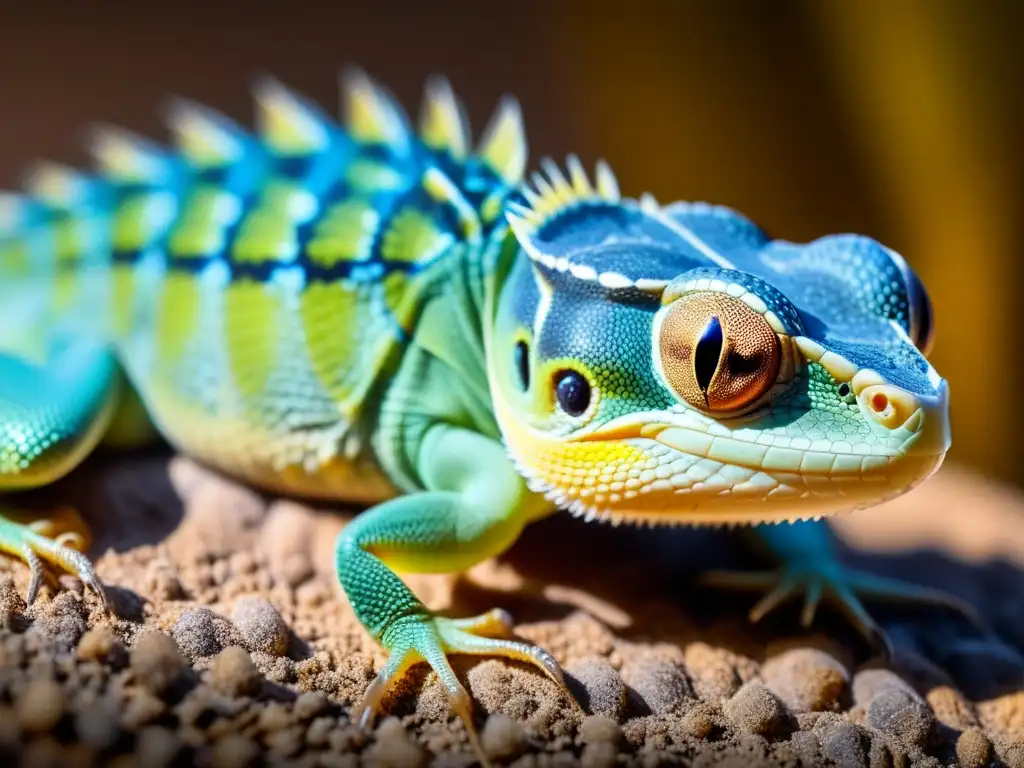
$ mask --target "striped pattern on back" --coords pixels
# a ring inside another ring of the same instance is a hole
[[[305,490],[335,493],[335,479],[315,478],[325,467],[357,464],[365,445],[365,418],[377,384],[394,363],[415,323],[423,292],[435,282],[454,244],[481,245],[504,228],[504,204],[521,180],[527,155],[518,105],[505,97],[475,151],[471,149],[464,111],[444,79],[429,80],[418,135],[388,92],[354,69],[343,77],[344,129],[314,105],[268,77],[256,83],[257,127],[255,136],[206,107],[178,100],[167,110],[174,151],[114,128],[97,129],[90,144],[99,169],[94,177],[43,164],[28,178],[26,194],[0,197],[0,301],[13,321],[0,331],[0,350],[30,358],[43,355],[53,335],[93,333],[108,337],[161,431],[178,446],[240,474],[289,487],[288,476],[308,475]]]

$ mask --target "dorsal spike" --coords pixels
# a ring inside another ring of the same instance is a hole
[[[342,74],[342,93],[345,124],[352,137],[358,141],[370,144],[383,144],[403,153],[411,147],[411,132],[405,113],[388,91],[374,81],[360,68],[348,68]]]
[[[574,154],[568,156],[566,164],[569,170],[572,186],[578,196],[592,196],[594,191],[584,168],[578,156]]]
[[[427,79],[420,123],[420,135],[425,145],[437,151],[448,151],[455,160],[464,161],[469,153],[470,137],[469,125],[464,108],[454,93],[448,80],[440,75]]]
[[[96,124],[90,130],[87,137],[87,146],[98,170],[106,177],[116,182],[158,186],[166,183],[173,171],[174,161],[170,153],[156,143],[120,127],[102,124]]]
[[[280,155],[309,155],[326,150],[331,143],[330,124],[325,115],[306,98],[297,94],[270,75],[262,75],[254,83],[252,88],[257,107],[256,121],[260,136],[269,147]]]
[[[541,167],[547,175],[555,192],[561,200],[566,201],[572,199],[574,193],[570,184],[561,170],[551,157],[546,157],[541,160]]]
[[[603,159],[597,161],[596,168],[596,181],[598,193],[604,198],[612,202],[618,202],[621,196],[617,180],[609,165]]]
[[[520,108],[517,100],[510,96],[505,96],[501,100],[497,109],[484,133],[476,152],[477,156],[511,187],[517,184],[523,179],[527,161],[527,146]]]
[[[24,188],[28,194],[51,208],[62,211],[69,211],[95,203],[99,186],[95,180],[75,169],[49,161],[39,161],[25,175]]]
[[[174,135],[176,144],[183,155],[195,165],[201,168],[213,168],[225,166],[240,160],[244,156],[247,135],[236,123],[214,110],[186,99],[177,98],[171,101],[167,109],[167,122]]]

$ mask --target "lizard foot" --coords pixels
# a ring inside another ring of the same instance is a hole
[[[387,663],[370,685],[353,717],[364,730],[370,728],[390,687],[415,663],[425,661],[432,667],[447,690],[452,710],[464,722],[472,746],[482,766],[490,765],[482,748],[473,720],[470,696],[457,678],[446,657],[451,654],[464,654],[500,656],[530,663],[538,667],[567,692],[560,667],[549,653],[536,646],[502,637],[511,633],[512,619],[504,610],[495,609],[482,615],[465,619],[453,619],[428,615],[410,616],[389,627],[381,640],[390,653]]]
[[[812,624],[819,604],[824,601],[832,604],[842,612],[853,627],[873,646],[891,656],[892,648],[888,637],[863,606],[861,599],[894,603],[906,603],[945,607],[958,612],[978,627],[984,627],[984,621],[970,605],[951,594],[908,582],[843,568],[837,564],[814,563],[805,565],[788,565],[778,570],[754,572],[730,571],[710,571],[701,577],[702,584],[714,587],[766,593],[752,608],[748,617],[755,623],[786,601],[803,596],[803,605],[800,621],[805,628]]]
[[[77,512],[69,508],[60,508],[51,515],[43,518],[33,517],[26,513],[7,510],[0,512],[0,550],[25,562],[30,570],[31,578],[26,601],[29,606],[33,603],[44,578],[48,575],[46,565],[54,566],[76,576],[99,597],[106,610],[107,604],[102,584],[91,562],[83,552],[88,549],[90,538],[88,528]]]

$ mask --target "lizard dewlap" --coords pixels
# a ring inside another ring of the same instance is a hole
[[[98,167],[92,175],[45,164],[31,174],[25,192],[0,198],[0,487],[9,491],[46,484],[72,469],[102,440],[136,444],[158,433],[182,452],[266,490],[370,507],[343,530],[335,547],[337,574],[357,617],[390,654],[359,710],[368,724],[394,681],[420,660],[432,665],[473,735],[469,697],[447,661],[455,653],[499,655],[531,662],[558,682],[561,668],[547,652],[507,636],[512,619],[499,609],[466,620],[434,616],[396,573],[461,571],[510,547],[527,523],[561,507],[588,519],[662,524],[795,522],[868,506],[907,491],[937,469],[949,445],[947,386],[925,358],[933,317],[921,282],[900,256],[869,238],[843,234],[801,245],[772,239],[735,211],[713,205],[624,198],[607,164],[589,174],[574,156],[525,178],[528,160],[519,106],[506,97],[477,143],[472,142],[462,108],[445,80],[429,80],[418,131],[384,89],[356,70],[343,79],[343,124],[270,78],[256,83],[257,125],[253,134],[208,108],[177,101],[169,111],[170,149],[113,128],[96,131],[91,146]],[[859,597],[884,596],[954,604],[941,593],[840,568],[820,523],[752,528],[781,562],[777,571],[708,577],[716,583],[765,590],[754,619],[789,597],[804,597],[806,623],[825,598],[837,604],[866,637],[884,639]],[[0,547],[32,568],[32,598],[47,564],[73,571],[102,596],[102,585],[87,558],[72,546],[87,539],[67,518],[31,525],[0,515]]]

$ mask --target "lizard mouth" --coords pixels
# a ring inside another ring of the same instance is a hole
[[[510,453],[533,489],[572,513],[586,518],[659,524],[726,524],[791,521],[817,518],[872,506],[906,492],[939,469],[948,445],[948,397],[944,382],[934,398],[921,398],[870,379],[859,391],[861,407],[874,408],[875,440],[792,438],[766,430],[719,422],[689,410],[632,414],[565,439],[522,434],[509,441]],[[874,396],[885,392],[888,403]]]

